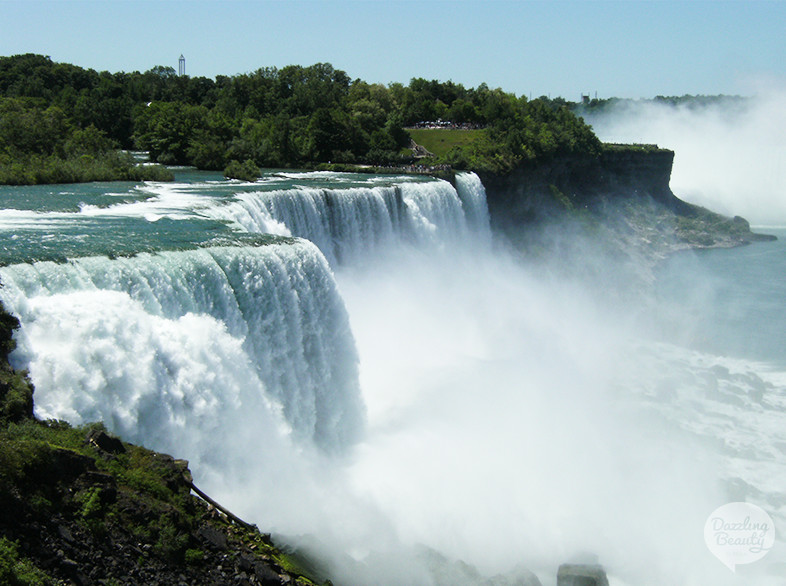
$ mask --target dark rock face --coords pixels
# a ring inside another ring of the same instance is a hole
[[[226,550],[228,546],[228,541],[225,533],[210,525],[204,524],[198,529],[198,535],[214,547],[222,551]]]
[[[608,228],[616,245],[628,248],[638,241],[648,243],[649,252],[659,256],[685,248],[728,247],[775,238],[752,233],[747,221],[740,217],[728,218],[681,200],[672,192],[669,185],[674,155],[672,151],[650,147],[627,147],[610,145],[598,156],[566,156],[519,168],[507,175],[480,174],[486,192],[492,228],[518,245],[530,243],[556,224],[571,224],[580,228],[594,221]]]
[[[610,586],[605,571],[602,566],[594,564],[564,564],[559,567],[557,577],[557,586]]]
[[[674,196],[669,185],[675,152],[664,149],[650,151],[641,152],[631,151],[611,151],[605,152],[601,155],[594,179],[596,188],[599,192],[610,190],[624,195],[637,190],[648,193],[654,200],[660,202],[669,207],[679,208],[683,202]]]
[[[212,506],[191,495],[191,477],[185,461],[124,444],[101,428],[90,429],[86,434],[57,423],[37,423],[32,420],[25,424],[28,431],[39,425],[38,433],[49,439],[26,449],[24,467],[3,469],[17,445],[8,443],[0,457],[0,539],[13,543],[18,555],[57,583],[84,585],[115,584],[178,585],[214,584],[218,585],[309,584],[302,576],[281,566],[286,563],[268,536],[249,526],[235,524]],[[0,424],[0,440],[22,446],[29,446],[33,440],[20,440]],[[61,447],[50,443],[67,432],[72,446],[81,444],[81,448]],[[139,459],[151,473],[143,476],[128,460]]]
[[[586,156],[566,156],[532,166],[523,166],[506,175],[480,174],[486,190],[492,226],[504,232],[564,215],[565,209],[594,209],[599,202],[620,197],[629,198],[649,198],[676,212],[683,211],[688,204],[680,200],[672,193],[669,184],[674,155],[673,151],[659,149],[650,151],[608,151],[598,157]]]
[[[125,453],[125,448],[121,440],[118,438],[111,436],[104,431],[99,429],[95,429],[90,432],[86,439],[87,443],[108,454],[116,454]]]

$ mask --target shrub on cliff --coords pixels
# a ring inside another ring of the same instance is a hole
[[[33,388],[25,372],[17,372],[8,365],[8,355],[17,347],[12,333],[20,326],[17,318],[5,311],[4,307],[0,303],[0,424],[11,422],[16,422],[33,416]]]
[[[0,305],[0,361],[6,362],[10,353],[15,349],[16,343],[13,337],[13,332],[19,328],[20,324],[17,318],[6,311],[1,302]]]
[[[16,422],[33,416],[33,390],[25,372],[19,372],[3,369],[0,372],[0,421],[7,422]]]
[[[19,554],[17,544],[9,540],[4,537],[0,537],[0,583],[12,586],[43,586],[55,582],[47,574],[35,567],[33,563]]]

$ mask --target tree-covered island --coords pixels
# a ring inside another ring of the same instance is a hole
[[[49,57],[29,54],[0,58],[0,184],[48,183],[116,179],[164,179],[166,170],[153,166],[137,166],[125,150],[147,150],[153,162],[168,165],[189,165],[208,170],[224,170],[247,175],[258,167],[305,167],[327,164],[401,165],[413,162],[409,129],[425,121],[450,120],[453,134],[445,149],[435,149],[427,164],[448,164],[454,168],[504,173],[520,165],[566,154],[598,155],[602,146],[590,127],[573,114],[564,100],[530,99],[485,86],[468,89],[457,83],[412,79],[409,84],[369,84],[325,63],[308,66],[269,67],[234,76],[200,77],[178,76],[173,68],[158,66],[144,73],[108,73],[52,61]]]

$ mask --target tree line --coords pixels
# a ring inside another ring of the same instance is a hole
[[[157,66],[146,72],[118,73],[101,72],[53,61],[47,56],[28,54],[0,58],[0,167],[37,157],[67,159],[104,156],[118,148],[146,150],[154,162],[170,165],[192,165],[201,169],[221,170],[233,162],[262,167],[292,167],[326,163],[400,164],[410,157],[408,127],[420,122],[441,119],[483,127],[482,139],[455,149],[436,162],[463,168],[508,171],[518,165],[565,153],[598,154],[601,145],[589,126],[572,113],[564,101],[541,98],[531,100],[484,85],[468,89],[457,83],[413,78],[410,83],[374,84],[356,79],[324,62],[309,66],[268,67],[235,76],[200,77],[178,76],[172,67]]]

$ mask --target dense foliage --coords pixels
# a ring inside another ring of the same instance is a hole
[[[232,160],[228,165],[224,171],[224,176],[229,179],[237,179],[247,181],[255,181],[260,175],[260,170],[253,161],[247,160],[242,163],[236,160]]]
[[[130,154],[118,151],[116,143],[92,123],[83,128],[73,122],[73,118],[57,105],[47,105],[42,99],[9,97],[0,97],[0,184],[68,183],[80,181],[159,179],[166,179],[170,174],[160,167],[137,167]]]
[[[506,171],[522,163],[565,153],[598,153],[599,142],[590,129],[559,100],[528,99],[482,85],[469,90],[456,83],[412,79],[408,86],[397,83],[386,86],[355,80],[328,64],[261,69],[232,77],[220,76],[214,78],[177,76],[173,68],[158,66],[144,73],[108,73],[53,62],[48,57],[30,54],[0,58],[0,157],[10,181],[30,182],[25,174],[32,161],[46,168],[55,159],[71,161],[70,165],[34,179],[63,180],[70,168],[88,162],[84,157],[105,158],[107,144],[149,151],[154,162],[191,165],[204,169],[223,170],[233,161],[249,161],[260,167],[288,167],[330,162],[384,164],[410,162],[408,127],[424,121],[444,120],[483,130],[481,139],[458,147],[437,162],[467,168]],[[84,133],[71,140],[74,132]],[[111,168],[109,159],[101,164]]]
[[[455,149],[447,155],[445,161],[455,167],[503,173],[523,164],[533,163],[559,155],[589,154],[594,156],[601,152],[601,144],[590,127],[577,117],[561,101],[553,101],[544,97],[534,100],[528,100],[524,97],[517,98],[500,90],[492,90],[486,98],[485,111],[487,129],[485,136],[467,147]]]

